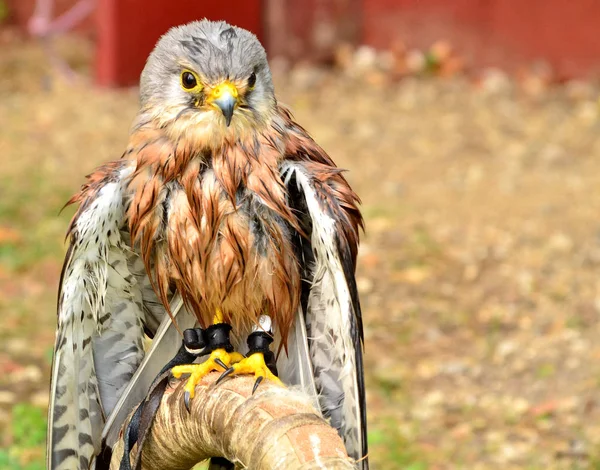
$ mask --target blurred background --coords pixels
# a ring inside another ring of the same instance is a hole
[[[96,165],[121,156],[137,106],[137,81],[146,57],[159,36],[171,26],[199,18],[224,19],[255,32],[268,49],[280,101],[292,107],[296,117],[341,166],[362,199],[367,226],[357,270],[365,321],[370,450],[374,469],[600,469],[600,106],[600,34],[600,3],[594,0],[253,0],[220,2],[140,0],[0,0],[0,469],[42,469],[49,374],[54,337],[56,293],[64,249],[64,233],[74,208],[59,211]]]

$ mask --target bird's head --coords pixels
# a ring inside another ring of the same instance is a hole
[[[141,107],[140,120],[150,119],[176,138],[183,136],[206,144],[222,142],[224,138],[241,137],[266,125],[275,111],[276,104],[271,75],[268,65],[265,51],[256,37],[246,30],[225,23],[204,20],[171,29],[162,37],[149,57],[141,77],[140,85]]]

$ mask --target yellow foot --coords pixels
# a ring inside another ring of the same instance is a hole
[[[190,409],[190,399],[194,398],[196,385],[207,375],[212,371],[227,370],[233,364],[239,363],[245,357],[237,352],[228,353],[225,349],[215,349],[206,361],[200,364],[193,364],[176,366],[171,369],[173,376],[178,379],[184,374],[191,374],[185,386],[184,402],[189,412]]]
[[[235,363],[221,375],[217,382],[218,383],[230,375],[249,374],[253,374],[256,378],[252,393],[254,394],[258,386],[265,378],[281,386],[284,386],[280,379],[271,372],[265,362],[263,353],[259,353],[257,352]]]

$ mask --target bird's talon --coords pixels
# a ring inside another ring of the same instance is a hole
[[[186,409],[188,412],[189,413],[191,412],[190,405],[190,392],[186,391],[184,394],[184,402]]]
[[[221,383],[224,379],[234,372],[235,369],[232,367],[230,367],[226,369],[217,380],[216,383],[217,385]]]
[[[184,374],[190,374],[185,386],[184,402],[188,411],[190,411],[190,404],[195,395],[195,388],[205,376],[214,371],[224,370],[225,374],[229,370],[230,365],[243,359],[242,355],[235,352],[229,353],[224,349],[215,349],[206,361],[200,364],[190,364],[177,366],[172,368],[171,372],[174,377],[178,379]]]
[[[254,386],[253,385],[252,395],[254,395],[258,387],[264,378],[263,376],[259,376],[256,380]]]
[[[266,364],[263,353],[256,352],[234,364],[226,371],[222,375],[217,382],[218,383],[226,377],[230,375],[253,374],[257,379],[253,389],[253,393],[261,382],[266,379],[283,387],[283,384],[279,378],[272,373]]]

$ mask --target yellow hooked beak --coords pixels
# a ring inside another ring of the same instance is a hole
[[[216,105],[222,112],[225,118],[227,127],[229,127],[234,111],[234,110],[238,103],[238,89],[230,81],[226,81],[214,87],[208,99],[208,103]]]

